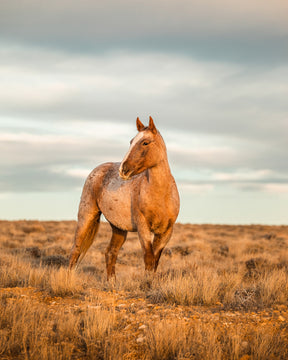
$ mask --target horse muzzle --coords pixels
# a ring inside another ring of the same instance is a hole
[[[119,170],[119,176],[122,177],[120,178],[124,180],[128,180],[130,179],[133,172],[133,170],[130,170],[125,163],[126,162],[122,163],[121,164]]]

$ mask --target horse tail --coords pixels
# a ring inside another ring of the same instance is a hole
[[[78,223],[75,235],[74,245],[71,252],[69,263],[69,268],[72,269],[76,266],[78,267],[88,250],[92,244],[98,231],[99,227],[100,215],[97,220],[94,219],[88,222],[84,225]]]

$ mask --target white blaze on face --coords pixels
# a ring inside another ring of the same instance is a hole
[[[140,132],[139,132],[134,138],[131,144],[129,149],[121,163],[119,170],[119,174],[121,178],[126,179],[130,178],[126,176],[122,173],[122,168],[123,164],[128,158],[135,145],[144,137],[144,131]]]

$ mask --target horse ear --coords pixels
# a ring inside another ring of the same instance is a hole
[[[139,132],[143,130],[144,128],[145,127],[139,119],[139,117],[137,117],[136,123],[137,129]]]
[[[153,120],[151,116],[149,118],[149,128],[148,126],[149,130],[151,130],[155,135],[157,132],[157,130]]]

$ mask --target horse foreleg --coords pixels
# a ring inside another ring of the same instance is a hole
[[[115,276],[115,266],[118,254],[119,251],[126,239],[127,233],[127,232],[115,227],[111,224],[112,230],[112,236],[110,242],[110,243],[107,248],[105,254],[106,265],[107,275],[107,280],[108,280],[113,276]]]
[[[172,228],[170,228],[163,234],[157,234],[154,236],[153,245],[153,250],[155,258],[154,271],[156,271],[158,266],[161,255],[163,250],[169,241],[171,237],[172,233]]]
[[[155,257],[153,251],[152,244],[151,242],[147,244],[144,249],[144,256],[145,270],[150,271],[151,271],[154,269],[155,265]]]
[[[144,255],[145,270],[150,271],[154,270],[155,264],[155,258],[153,249],[152,244],[152,235],[145,221],[144,220],[138,224],[138,229],[137,227],[139,238]]]

